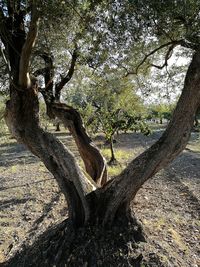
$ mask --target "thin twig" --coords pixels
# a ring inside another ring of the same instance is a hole
[[[181,45],[183,41],[184,40],[179,40],[177,41],[171,41],[167,43],[161,45],[153,50],[149,53],[145,55],[141,62],[140,62],[136,68],[136,70],[132,72],[128,72],[125,76],[126,77],[129,75],[135,74],[136,76],[138,73],[139,68],[143,65],[148,58],[160,50],[166,47],[171,45],[171,48],[173,45],[173,48],[178,45]]]

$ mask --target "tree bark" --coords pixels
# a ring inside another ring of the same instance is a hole
[[[29,88],[31,85],[31,80],[29,76],[29,71],[30,59],[33,46],[34,47],[37,35],[39,19],[39,15],[38,13],[37,6],[33,4],[32,6],[31,19],[29,30],[27,37],[22,48],[22,50],[20,54],[19,71],[19,84],[23,89],[25,88]]]
[[[173,114],[172,119],[167,128],[159,140],[143,153],[133,160],[121,174],[111,181],[106,184],[99,194],[99,204],[100,202],[99,211],[103,219],[103,224],[107,224],[112,223],[118,210],[126,204],[128,206],[130,202],[144,183],[146,181],[171,162],[185,147],[189,139],[191,130],[192,129],[195,115],[200,103],[200,50],[194,53],[192,60],[187,72],[184,84],[184,87],[176,108]]]
[[[90,213],[89,207],[85,196],[96,188],[95,183],[83,174],[70,151],[68,151],[66,147],[51,134],[43,131],[43,129],[39,127],[38,112],[38,99],[34,88],[29,88],[28,90],[21,92],[17,92],[16,90],[12,90],[11,98],[7,103],[5,119],[10,131],[17,141],[26,145],[31,152],[40,158],[47,168],[55,177],[59,185],[62,192],[63,192],[68,203],[70,217],[76,226],[83,225],[89,219]]]
[[[111,155],[111,157],[109,163],[111,165],[117,161],[115,157],[113,145],[113,136],[111,136],[109,140],[110,149]]]
[[[104,158],[101,154],[99,150],[92,141],[87,134],[82,121],[80,114],[76,110],[71,107],[64,104],[58,103],[53,103],[51,106],[52,111],[59,120],[63,122],[64,126],[68,128],[74,139],[76,143],[77,147],[85,166],[86,171],[90,176],[98,185],[102,185],[106,183],[107,179],[107,173],[106,162]]]

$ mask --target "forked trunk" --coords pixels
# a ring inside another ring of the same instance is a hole
[[[10,101],[7,102],[6,117],[6,121],[13,136],[20,142],[24,143],[30,150],[33,153],[40,158],[48,169],[54,176],[58,183],[68,202],[69,214],[75,226],[82,226],[87,223],[90,222],[106,225],[111,224],[116,219],[125,219],[128,214],[130,201],[134,198],[137,192],[145,182],[161,169],[171,162],[185,147],[189,138],[191,129],[192,129],[195,115],[200,104],[200,51],[198,50],[194,55],[191,63],[187,72],[183,91],[173,115],[172,119],[162,137],[152,146],[131,162],[125,170],[118,176],[107,182],[107,176],[104,159],[101,156],[97,148],[93,145],[84,128],[79,114],[76,110],[66,105],[59,103],[54,103],[53,85],[51,69],[46,66],[45,73],[46,95],[50,96],[48,102],[48,107],[53,116],[57,116],[70,130],[75,140],[86,167],[89,176],[84,174],[80,169],[73,156],[64,145],[51,134],[44,131],[39,125],[39,120],[38,111],[39,111],[37,86],[36,82],[31,81],[29,73],[30,58],[37,34],[38,18],[38,13],[37,6],[34,0],[31,6],[31,15],[27,19],[31,18],[28,34],[23,26],[24,20],[23,12],[19,14],[15,12],[5,17],[3,12],[0,8],[0,15],[3,20],[0,30],[1,38],[7,51],[11,67],[11,75],[12,77]],[[72,58],[71,66],[68,73],[55,88],[57,92],[56,96],[59,97],[60,91],[73,74],[76,58],[77,56],[75,51]],[[9,19],[14,19],[15,27],[7,23]],[[11,38],[5,38],[1,31],[3,29]],[[102,186],[100,189],[95,182]],[[48,59],[46,54],[43,58]]]
[[[172,119],[162,137],[153,145],[129,164],[129,166],[118,176],[112,180],[107,182],[104,186],[95,191],[95,184],[83,175],[75,162],[73,157],[69,151],[54,137],[50,134],[43,131],[38,125],[38,107],[36,91],[33,87],[23,92],[14,91],[11,96],[11,99],[7,106],[7,123],[10,127],[12,133],[18,141],[23,142],[36,155],[41,159],[57,180],[61,189],[65,195],[69,204],[70,214],[75,224],[80,226],[89,221],[106,225],[111,224],[116,218],[121,219],[128,214],[130,202],[144,183],[156,173],[172,161],[185,147],[189,138],[193,124],[195,114],[200,103],[200,52],[194,53],[194,55],[186,76],[184,88],[173,115]],[[56,106],[54,106],[54,112],[59,112]]]

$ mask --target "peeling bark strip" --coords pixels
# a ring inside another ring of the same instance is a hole
[[[103,157],[98,149],[94,144],[87,134],[82,121],[80,114],[76,110],[71,107],[64,104],[58,103],[54,103],[51,107],[53,112],[63,123],[68,128],[74,139],[78,148],[78,150],[84,163],[87,172],[90,176],[98,185],[102,185],[106,183],[107,179],[107,174],[106,161]]]
[[[27,88],[31,87],[31,81],[29,75],[29,70],[30,58],[32,50],[35,44],[35,42],[37,35],[38,24],[39,18],[37,9],[36,5],[32,5],[31,21],[29,31],[25,42],[23,46],[20,59],[19,70],[19,85],[23,88]]]
[[[123,206],[124,207],[123,203],[129,204],[143,184],[160,170],[169,164],[185,147],[189,139],[191,130],[193,126],[194,118],[197,110],[200,104],[200,48],[194,55],[186,75],[184,87],[171,121],[166,130],[158,141],[148,149],[131,162],[127,168],[117,177],[107,184],[102,190],[101,194],[102,201],[100,201],[106,209],[104,210],[100,207],[101,212],[104,218],[104,224],[112,222],[117,211]]]

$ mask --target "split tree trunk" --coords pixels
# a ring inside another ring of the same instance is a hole
[[[19,19],[18,14],[8,14],[15,19],[15,25],[19,25],[17,29],[8,28],[6,33],[12,35],[9,41],[3,36],[1,30],[1,38],[5,45],[10,60],[12,76],[11,93],[10,100],[7,104],[6,115],[6,121],[13,136],[20,142],[24,143],[30,150],[33,153],[40,158],[48,169],[54,176],[58,183],[68,202],[70,216],[75,226],[82,226],[90,221],[105,225],[112,224],[116,218],[126,217],[130,202],[144,183],[156,173],[172,161],[185,147],[189,138],[191,129],[192,129],[195,115],[200,104],[200,49],[195,53],[187,73],[183,91],[173,115],[172,119],[162,137],[152,146],[130,163],[129,165],[121,174],[110,181],[104,183],[104,177],[99,183],[99,176],[97,179],[97,183],[105,185],[98,189],[94,181],[82,173],[73,156],[62,143],[57,140],[54,136],[46,132],[40,128],[38,112],[39,110],[38,99],[37,84],[31,82],[29,72],[29,64],[31,52],[34,45],[37,33],[37,24],[38,20],[36,7],[33,3],[29,31],[25,40],[26,32],[22,29],[23,19]],[[75,110],[66,106],[62,109],[60,104],[54,104],[50,101],[50,109],[70,128],[84,159],[90,173],[91,161],[91,155],[96,155],[90,140],[86,134],[79,117]],[[0,17],[5,19],[2,11],[0,8]],[[99,159],[94,167],[99,168]],[[3,25],[0,29],[6,29],[7,25]],[[96,171],[90,175],[95,177]],[[71,120],[70,116],[77,118]],[[51,86],[53,81],[49,80]],[[14,40],[10,45],[10,40]],[[101,165],[101,170],[104,170]]]
[[[76,227],[82,225],[88,221],[90,214],[89,207],[87,202],[85,196],[96,188],[96,187],[93,181],[84,176],[70,151],[58,140],[51,134],[46,132],[40,128],[38,118],[38,110],[39,106],[37,94],[35,92],[34,88],[30,88],[22,92],[12,91],[11,98],[7,103],[5,119],[10,131],[17,141],[26,145],[29,150],[35,155],[40,158],[47,168],[53,175],[57,181],[62,192],[63,192],[68,203],[69,211],[69,215]]]
[[[193,123],[195,114],[200,102],[200,54],[199,50],[194,56],[187,73],[183,92],[175,110],[171,121],[163,135],[155,144],[131,162],[127,168],[118,176],[104,185],[104,187],[95,191],[95,185],[82,174],[70,152],[54,137],[50,134],[44,132],[38,125],[38,103],[37,96],[34,86],[22,92],[14,91],[11,95],[11,99],[7,106],[7,112],[6,119],[9,126],[10,130],[19,142],[23,142],[30,150],[42,160],[48,169],[52,172],[65,196],[68,201],[70,210],[70,215],[75,225],[79,226],[84,224],[89,221],[97,222],[104,225],[112,224],[114,220],[122,216],[126,217],[130,202],[134,197],[145,181],[152,177],[156,173],[172,161],[185,147],[189,138]],[[59,112],[54,105],[54,112]]]

